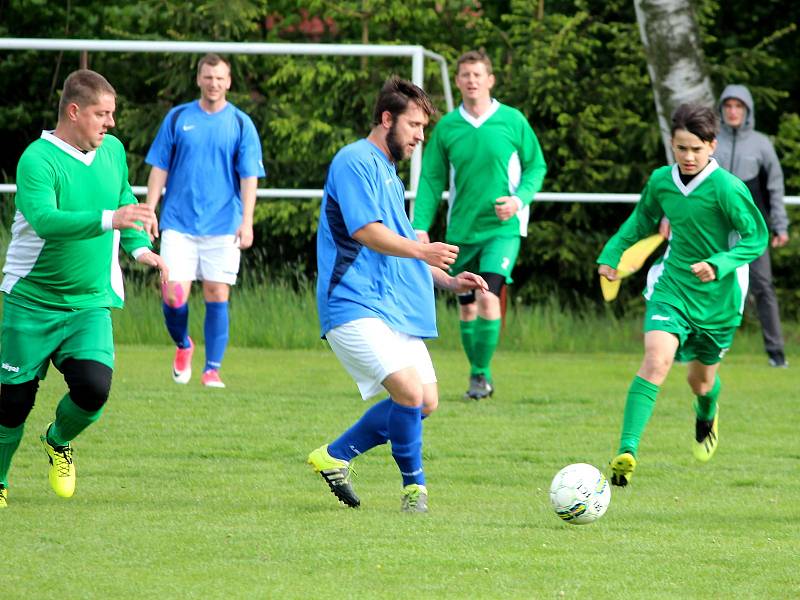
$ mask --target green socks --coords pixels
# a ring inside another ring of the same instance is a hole
[[[490,320],[486,320],[479,316],[476,320],[473,347],[474,358],[471,361],[471,375],[476,375],[483,374],[490,381],[492,380],[490,364],[499,341],[502,319]]]
[[[646,425],[652,414],[659,388],[660,387],[636,375],[633,380],[629,389],[624,410],[622,430],[618,454],[629,452],[635,457],[638,451],[639,442]]]
[[[8,487],[8,474],[12,458],[18,447],[22,438],[24,429],[24,423],[14,428],[10,428],[0,425],[0,482],[3,486]]]
[[[470,365],[474,365],[474,344],[476,320],[466,321],[460,320],[460,326],[461,342]]]
[[[93,412],[87,411],[77,406],[67,393],[59,403],[56,410],[56,418],[52,425],[47,433],[48,441],[55,446],[65,446],[85,429],[99,418],[103,411],[103,409]]]
[[[694,405],[697,420],[708,421],[713,420],[717,411],[717,402],[721,387],[721,383],[718,373],[712,388],[707,395],[697,396]]]

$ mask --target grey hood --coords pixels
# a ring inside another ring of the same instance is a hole
[[[723,116],[722,106],[725,100],[733,98],[739,100],[744,103],[747,109],[747,114],[742,125],[738,128],[740,133],[747,131],[751,131],[755,129],[755,115],[754,104],[751,93],[746,86],[738,84],[732,84],[726,86],[719,98],[718,109],[722,127],[726,129],[730,132],[732,128],[725,124]]]

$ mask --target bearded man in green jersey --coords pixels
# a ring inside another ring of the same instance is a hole
[[[677,164],[659,168],[653,172],[634,211],[606,245],[597,260],[599,274],[612,282],[618,277],[615,267],[624,251],[636,242],[654,232],[664,215],[672,225],[668,249],[649,271],[644,296],[647,302],[644,326],[644,358],[627,394],[618,455],[611,461],[612,485],[627,486],[636,467],[640,438],[651,415],[660,386],[666,378],[675,360],[688,363],[688,383],[695,396],[695,439],[692,445],[694,457],[701,462],[709,461],[718,446],[718,399],[721,387],[718,369],[721,360],[731,346],[736,328],[740,325],[748,286],[748,264],[764,252],[768,241],[766,224],[746,185],[724,169],[712,158],[719,126],[717,115],[711,108],[683,103],[672,117],[672,146]]]
[[[120,141],[106,132],[114,125],[116,92],[104,77],[88,69],[71,73],[64,82],[56,130],[43,131],[40,138],[28,146],[18,162],[16,210],[0,291],[4,292],[0,360],[0,509],[8,504],[8,471],[23,434],[24,424],[34,404],[39,381],[45,377],[50,361],[63,374],[69,390],[58,404],[54,420],[40,437],[49,462],[49,481],[57,496],[72,497],[76,486],[71,441],[101,415],[110,390],[114,358],[110,308],[123,306],[122,274],[117,260],[119,244],[139,262],[161,269],[162,282],[168,274],[162,258],[150,250],[150,239],[143,229],[156,222],[153,209],[136,201],[129,185],[125,151]]]
[[[526,117],[519,111],[492,98],[491,91],[495,82],[490,59],[482,51],[471,51],[458,58],[455,82],[462,95],[463,102],[459,108],[443,117],[436,126],[423,156],[422,173],[414,207],[413,225],[421,242],[429,241],[428,233],[446,185],[450,185],[446,242],[460,246],[459,258],[452,267],[452,272],[470,271],[481,274],[489,286],[488,292],[472,292],[459,296],[461,340],[470,365],[470,383],[466,396],[476,399],[488,397],[494,392],[491,361],[498,343],[501,325],[501,295],[505,285],[512,282],[511,274],[519,253],[521,238],[527,235],[530,204],[541,187],[547,169],[539,143]]]

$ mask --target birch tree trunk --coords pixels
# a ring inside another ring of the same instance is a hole
[[[670,121],[672,113],[681,103],[692,102],[713,106],[715,102],[700,40],[699,29],[695,20],[690,0],[634,0],[635,9],[641,37],[645,50],[653,89],[658,120],[668,162],[674,162],[670,141]]]

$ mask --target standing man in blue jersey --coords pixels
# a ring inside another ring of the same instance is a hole
[[[265,177],[260,138],[250,117],[225,99],[231,84],[230,63],[215,54],[208,54],[198,61],[197,79],[201,99],[174,107],[166,116],[145,159],[152,167],[148,182],[147,204],[156,208],[166,185],[160,217],[161,231],[161,254],[170,268],[170,281],[163,287],[163,310],[167,328],[177,347],[173,367],[173,380],[184,385],[191,379],[194,344],[188,332],[188,302],[192,281],[202,280],[206,310],[204,328],[206,359],[201,381],[207,387],[225,388],[219,373],[229,336],[228,303],[231,285],[235,284],[239,268],[241,249],[248,249],[253,243],[253,218],[258,177]]]
[[[354,378],[365,401],[384,389],[391,395],[369,408],[361,418],[337,439],[311,452],[307,462],[321,475],[337,498],[349,507],[361,505],[350,483],[350,460],[372,448],[390,441],[392,454],[400,470],[403,482],[401,510],[414,513],[427,512],[427,492],[422,462],[422,419],[438,407],[438,394],[434,369],[423,339],[437,336],[433,285],[459,293],[477,289],[484,291],[488,288],[482,277],[466,272],[453,277],[444,272],[456,261],[458,247],[443,243],[422,244],[417,239],[405,212],[404,187],[397,174],[397,162],[410,157],[416,145],[423,141],[423,130],[435,109],[425,92],[411,83],[395,77],[386,82],[380,92],[373,114],[373,127],[368,137],[346,146],[336,154],[329,169],[320,214],[317,239],[318,266],[317,301],[322,333],[349,374]]]

